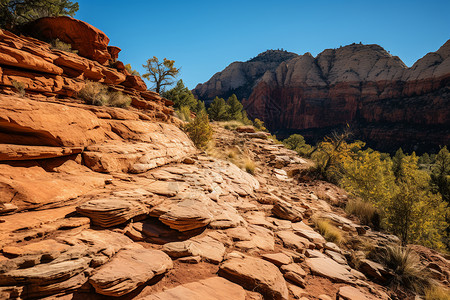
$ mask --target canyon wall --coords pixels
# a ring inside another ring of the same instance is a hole
[[[273,71],[266,71],[264,75],[257,80],[248,98],[243,98],[244,107],[251,117],[262,119],[271,131],[278,133],[282,137],[295,132],[301,133],[312,142],[316,141],[332,131],[349,124],[356,138],[366,141],[368,145],[383,151],[395,151],[399,146],[409,151],[433,151],[441,145],[448,145],[450,140],[450,109],[449,105],[450,53],[450,40],[437,51],[426,55],[409,68],[397,57],[391,55],[378,45],[368,45],[354,44],[336,49],[327,49],[315,57],[308,53],[283,62]]]

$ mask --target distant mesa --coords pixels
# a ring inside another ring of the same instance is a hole
[[[450,58],[450,39],[437,51],[426,55],[409,68],[397,57],[390,54],[379,45],[354,44],[334,49],[326,49],[315,57],[308,53],[301,55],[283,51],[269,50],[246,62],[234,62],[222,71],[217,73],[207,82],[198,85],[192,92],[199,98],[207,101],[217,97],[227,97],[234,92],[242,102],[250,117],[262,119],[270,130],[284,137],[291,133],[301,133],[311,141],[319,139],[332,131],[349,124],[354,132],[356,138],[367,141],[369,145],[383,151],[394,151],[399,147],[411,151],[426,151],[438,149],[439,145],[448,145],[450,141],[450,108],[449,104]]]

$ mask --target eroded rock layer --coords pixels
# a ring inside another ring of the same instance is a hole
[[[171,108],[172,102],[147,89],[146,85],[139,76],[131,75],[122,62],[118,60],[119,47],[108,46],[109,39],[105,34],[93,26],[81,21],[68,17],[54,17],[40,19],[29,26],[30,33],[49,42],[58,40],[71,46],[75,51],[64,51],[56,49],[49,43],[33,38],[25,36],[19,36],[4,30],[0,30],[0,92],[6,93],[18,92],[18,86],[22,86],[28,97],[44,100],[67,99],[73,100],[79,90],[83,88],[87,80],[99,82],[108,86],[110,90],[119,91],[131,97],[133,107],[144,109],[150,118],[167,121],[172,119],[173,109]]]

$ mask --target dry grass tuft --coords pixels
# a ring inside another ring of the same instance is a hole
[[[88,105],[89,104],[100,106],[109,106],[120,107],[124,108],[129,106],[132,100],[129,96],[125,95],[120,92],[109,92],[107,86],[97,82],[87,81],[85,85],[78,93],[78,97],[85,101]]]
[[[248,158],[245,162],[245,170],[249,173],[253,175],[255,174],[255,169],[256,167],[255,162],[249,159]]]
[[[450,300],[450,289],[440,286],[435,285],[431,287],[426,289],[425,292],[425,300]]]
[[[339,245],[345,243],[345,239],[341,230],[336,227],[329,222],[329,221],[322,219],[313,218],[314,223],[319,232],[327,241],[335,243]]]
[[[377,221],[378,217],[378,212],[376,208],[369,202],[365,202],[359,199],[350,199],[347,203],[345,210],[349,215],[354,215],[358,217],[361,222],[366,225],[371,225],[378,226],[379,221]]]
[[[399,246],[387,246],[384,251],[378,255],[378,260],[387,267],[393,271],[394,275],[391,281],[391,285],[395,288],[404,287],[418,293],[422,294],[434,284],[433,280],[432,280],[429,272],[425,266],[420,263],[420,257],[412,249]]]
[[[14,80],[11,81],[11,82],[13,86],[17,91],[21,97],[24,97],[26,92],[25,91],[25,84],[22,82]]]

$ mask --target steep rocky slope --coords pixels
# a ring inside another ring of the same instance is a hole
[[[242,101],[250,116],[262,119],[270,129],[281,134],[299,132],[313,139],[317,139],[334,129],[350,124],[356,137],[365,141],[379,150],[394,151],[399,147],[409,150],[428,150],[435,149],[440,145],[448,145],[450,141],[449,79],[450,75],[450,40],[437,51],[428,54],[414,64],[411,68],[407,68],[399,58],[391,55],[378,45],[363,45],[355,44],[336,49],[327,49],[315,57],[307,53],[282,63],[273,71],[268,71],[259,79],[250,96]]]
[[[217,96],[226,98],[235,93],[239,99],[248,98],[250,95],[256,83],[266,71],[273,71],[283,62],[298,56],[297,54],[280,50],[269,50],[262,53],[246,62],[235,62],[231,64],[224,70],[215,74],[211,79],[203,84],[198,84],[192,93],[198,98],[204,100],[208,103]]]
[[[255,175],[251,175],[229,162],[200,153],[177,126],[169,103],[156,94],[108,81],[109,72],[114,69],[88,58],[52,49],[44,42],[2,32],[9,46],[0,55],[5,63],[0,67],[7,72],[20,72],[20,76],[2,74],[0,103],[0,299],[181,299],[241,300],[258,299],[363,299],[387,299],[394,292],[385,286],[393,271],[362,256],[357,266],[352,259],[361,245],[383,246],[400,242],[396,237],[373,231],[347,216],[339,207],[347,198],[346,192],[326,182],[300,180],[296,174],[312,164],[261,133],[231,131],[214,126],[217,151],[225,153],[232,148],[247,153],[256,163]],[[60,69],[56,61],[65,54],[96,69],[100,81],[133,96],[133,106],[127,109],[86,105],[76,99],[77,86],[82,84],[93,69]],[[423,257],[422,262],[442,284],[448,285],[450,271],[448,259],[425,248],[416,246]],[[348,241],[340,245],[330,243],[312,227],[312,214],[335,224]],[[26,95],[20,95],[10,86],[11,76],[26,82]],[[81,27],[98,31],[84,22]],[[82,72],[76,77],[71,77],[72,70]],[[73,25],[79,21],[63,18]],[[60,75],[48,73],[52,69]]]

